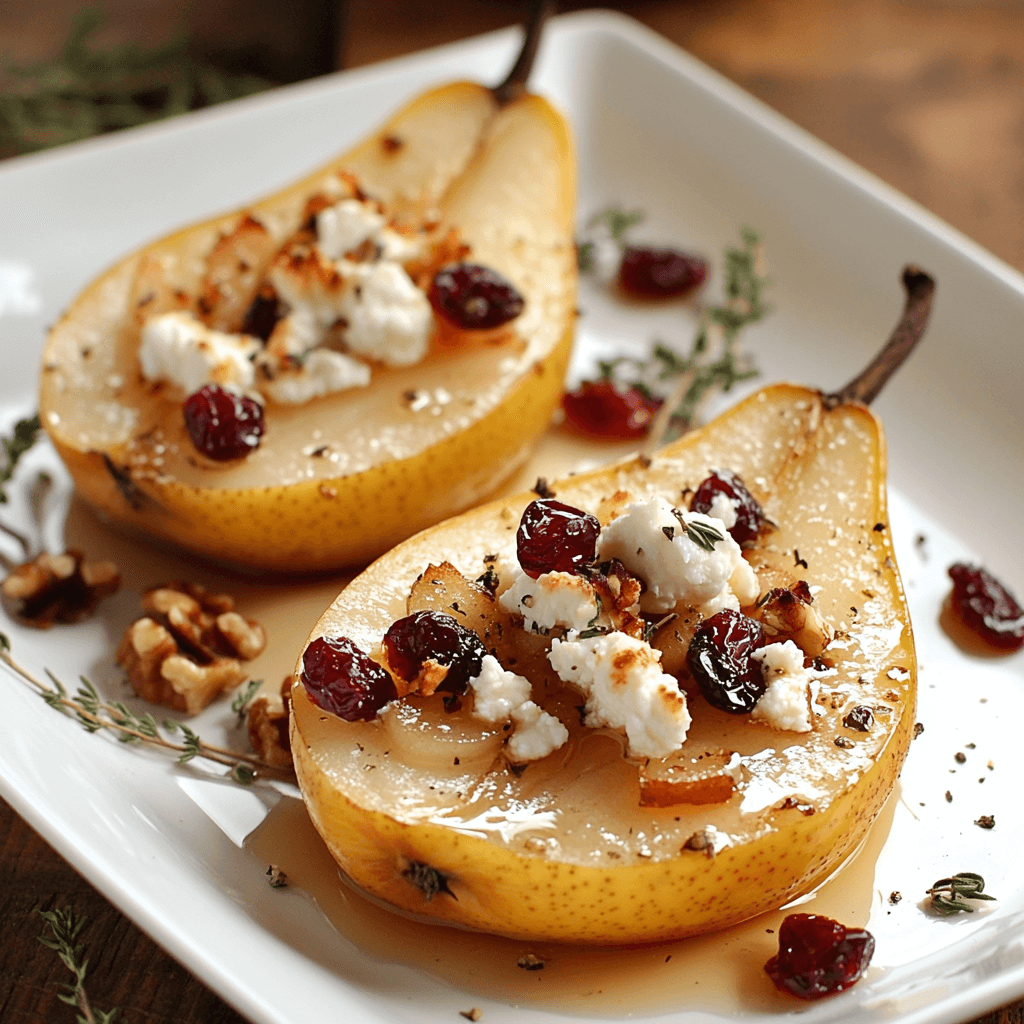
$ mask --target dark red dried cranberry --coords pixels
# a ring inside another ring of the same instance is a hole
[[[858,981],[866,971],[874,951],[875,943],[873,936],[865,929],[850,929],[827,917],[808,914],[791,914],[784,919],[779,929],[780,952],[765,964],[766,971],[778,989],[806,1000],[814,1000],[846,990]]]
[[[849,729],[862,732],[869,732],[874,722],[872,711],[866,706],[861,705],[853,708],[843,719],[843,725]]]
[[[558,571],[573,574],[594,560],[600,524],[593,515],[553,499],[539,499],[530,503],[524,511],[516,536],[518,560],[525,573],[535,579],[545,573]]]
[[[749,713],[767,689],[760,662],[751,657],[754,651],[765,646],[765,634],[760,622],[731,609],[725,609],[704,621],[695,632],[687,653],[688,666],[704,697],[714,707],[733,714]]]
[[[432,660],[448,668],[448,673],[438,690],[456,695],[465,693],[470,678],[479,674],[482,658],[487,654],[486,649],[476,633],[465,627],[449,614],[435,611],[419,611],[396,621],[390,626],[382,641],[390,668],[409,683],[417,678],[425,661]]]
[[[499,327],[517,317],[524,309],[524,300],[513,284],[490,268],[470,263],[458,263],[445,266],[436,273],[427,296],[436,313],[457,327],[465,329],[483,329]]]
[[[756,539],[761,525],[766,520],[761,506],[748,490],[739,476],[728,470],[719,469],[714,471],[699,485],[690,502],[690,510],[709,515],[715,495],[722,494],[731,501],[737,515],[737,521],[729,530],[730,535],[741,545]]]
[[[268,340],[275,326],[283,315],[284,310],[273,287],[269,285],[263,285],[258,291],[244,317],[242,329],[243,333],[259,338],[264,341]]]
[[[565,394],[562,402],[568,424],[583,435],[603,439],[629,439],[643,437],[662,402],[636,386],[619,386],[609,380],[585,381],[576,389]]]
[[[312,641],[303,654],[303,666],[300,678],[314,704],[326,711],[348,721],[369,721],[374,719],[386,704],[397,698],[397,692],[390,674],[346,637],[321,637]]]
[[[953,581],[952,608],[966,626],[992,647],[1008,652],[1020,650],[1024,645],[1024,611],[1013,595],[993,576],[981,567],[958,563],[949,568],[948,573]]]
[[[252,398],[240,395],[211,383],[191,395],[183,404],[185,426],[194,447],[200,452],[214,460],[223,461],[239,458],[249,454],[259,446],[264,430],[263,407]]]
[[[707,277],[708,262],[698,255],[687,254],[672,248],[660,248],[633,246],[624,246],[618,279],[620,287],[628,294],[645,298],[669,298],[681,296],[699,287]]]

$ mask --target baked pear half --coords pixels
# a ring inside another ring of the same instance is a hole
[[[544,500],[532,493],[488,504],[412,537],[376,562],[344,590],[314,628],[297,667],[290,740],[298,779],[313,822],[353,885],[408,914],[522,939],[604,944],[657,942],[727,927],[809,892],[854,853],[893,790],[913,735],[916,686],[915,646],[886,516],[886,446],[880,422],[866,405],[923,328],[933,282],[922,273],[907,269],[908,309],[882,357],[838,395],[784,383],[768,387],[657,453],[558,481]],[[696,589],[674,592],[660,569],[685,563],[698,567]],[[725,548],[730,559],[707,595],[705,565]],[[709,514],[694,512],[712,479]]]
[[[80,294],[51,332],[44,351],[39,400],[41,420],[82,495],[103,517],[126,528],[248,569],[308,572],[364,563],[406,537],[481,500],[524,461],[560,397],[575,315],[574,154],[569,125],[549,103],[534,94],[461,82],[422,94],[354,149],[273,196],[145,246],[105,272]],[[240,423],[240,448],[216,448],[229,415],[207,407],[188,425],[184,407],[201,387],[223,385]],[[206,430],[214,418],[213,440],[197,442],[191,430]]]

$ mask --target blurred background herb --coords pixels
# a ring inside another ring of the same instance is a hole
[[[184,32],[165,43],[149,48],[131,43],[102,47],[90,44],[90,39],[106,18],[93,8],[78,13],[67,39],[54,59],[30,64],[2,63],[0,72],[0,157],[22,154],[145,123],[261,91],[276,83],[252,74],[227,71],[190,54]]]

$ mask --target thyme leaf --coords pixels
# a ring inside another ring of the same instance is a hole
[[[0,660],[35,691],[51,708],[75,717],[87,732],[111,732],[121,743],[144,743],[176,754],[178,763],[183,764],[198,758],[227,767],[236,782],[246,785],[264,777],[290,779],[292,774],[285,769],[272,765],[257,756],[227,749],[205,742],[189,725],[169,719],[159,723],[151,713],[137,714],[121,701],[106,701],[101,697],[93,683],[83,676],[76,692],[72,696],[65,685],[50,670],[45,670],[49,683],[39,679],[13,659],[7,638],[0,633]],[[180,733],[183,741],[177,742],[168,738]]]
[[[714,527],[702,522],[690,522],[685,525],[688,539],[704,551],[713,552],[715,543],[724,541],[724,535]]]
[[[3,451],[3,463],[0,467],[0,503],[8,503],[8,497],[5,488],[13,476],[18,463],[23,455],[31,449],[37,441],[41,426],[38,414],[19,420],[14,426],[12,435],[1,439]]]
[[[245,714],[248,706],[258,690],[262,686],[263,680],[257,679],[252,679],[247,682],[238,692],[234,697],[231,703],[231,710],[237,714],[239,721],[241,721]]]
[[[970,872],[961,872],[949,878],[938,879],[925,893],[931,897],[929,906],[932,911],[941,916],[951,916],[961,913],[973,913],[975,909],[966,901],[973,900],[993,901],[997,898],[984,892],[984,880],[981,875]]]
[[[78,1009],[77,1020],[83,1024],[114,1024],[119,1010],[115,1008],[106,1012],[91,1007],[85,988],[85,982],[89,961],[82,958],[83,946],[77,942],[79,934],[86,921],[84,917],[76,917],[68,907],[60,910],[48,911],[37,909],[37,913],[46,923],[48,930],[38,937],[38,941],[48,948],[56,952],[61,961],[74,977],[74,984],[61,983],[58,998],[63,1002]]]

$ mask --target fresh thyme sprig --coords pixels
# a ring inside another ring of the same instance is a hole
[[[632,227],[643,221],[645,215],[640,211],[627,212],[613,206],[602,211],[591,218],[587,225],[589,230],[603,226],[612,242],[621,248],[625,245],[625,234]],[[590,273],[595,267],[596,244],[592,239],[579,243],[577,251],[579,270],[583,273]]]
[[[724,535],[715,528],[704,522],[685,522],[686,534],[689,540],[704,551],[713,552],[715,544],[724,540]]]
[[[966,901],[973,900],[993,901],[997,898],[984,892],[984,878],[978,874],[969,872],[961,872],[951,877],[938,880],[925,893],[931,897],[929,906],[932,911],[941,916],[951,916],[961,913],[972,913],[976,910]]]
[[[68,907],[62,910],[48,911],[38,910],[39,915],[48,925],[49,933],[45,932],[37,938],[41,943],[56,952],[62,962],[75,978],[74,984],[63,983],[59,986],[67,991],[57,993],[60,1000],[76,1008],[78,1012],[76,1019],[79,1024],[114,1024],[119,1010],[115,1008],[107,1012],[96,1010],[91,1005],[85,989],[85,981],[89,960],[82,958],[83,946],[77,943],[78,935],[86,921],[84,917],[76,918]]]
[[[247,710],[249,704],[262,685],[263,680],[259,679],[252,679],[247,682],[238,692],[234,697],[231,703],[231,709],[238,716],[239,722],[243,718]]]
[[[5,488],[12,478],[20,459],[36,444],[41,427],[38,413],[33,416],[21,419],[14,426],[12,435],[1,439],[3,450],[3,461],[0,467],[0,503],[7,503],[9,499]]]
[[[254,755],[230,750],[205,742],[186,724],[169,719],[159,723],[152,714],[135,715],[122,701],[103,701],[92,683],[83,676],[77,691],[72,696],[64,684],[51,672],[46,673],[51,685],[43,682],[22,666],[12,657],[8,638],[0,632],[0,659],[27,683],[35,689],[46,703],[62,713],[74,716],[87,732],[107,731],[115,735],[121,743],[142,742],[176,754],[178,763],[184,764],[198,757],[229,768],[231,777],[237,782],[247,785],[259,778],[291,779],[291,773]],[[167,738],[164,734],[182,734],[182,743]]]
[[[78,14],[64,45],[55,59],[37,64],[6,65],[0,89],[0,156],[24,153],[126,127],[130,127],[260,91],[272,83],[255,76],[226,73],[189,55],[184,35],[149,50],[131,44],[104,48],[88,45],[90,38],[105,19],[97,10],[85,9]]]

